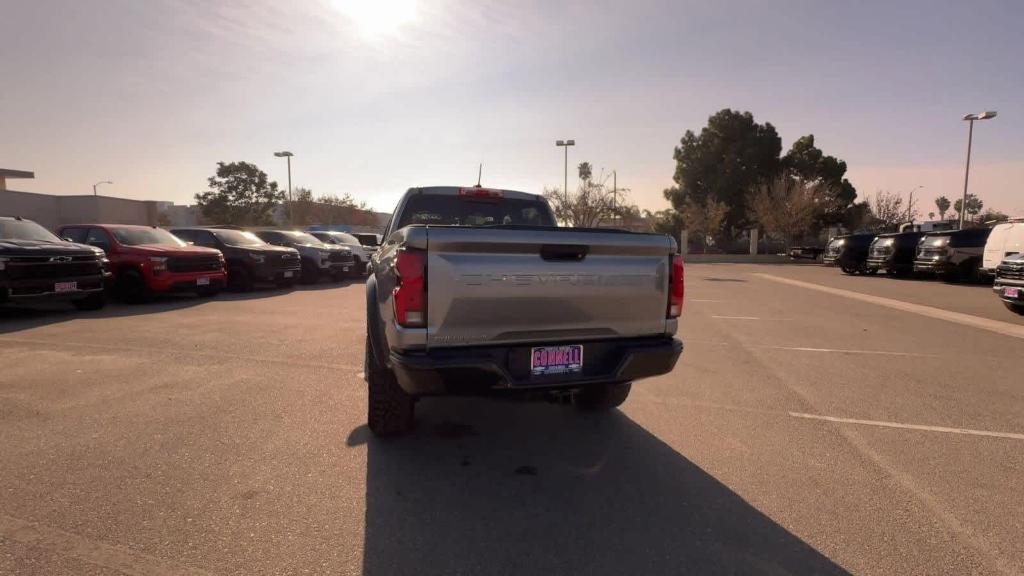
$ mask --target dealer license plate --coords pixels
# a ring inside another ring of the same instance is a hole
[[[210,278],[208,277],[199,277],[201,278],[197,278],[197,286],[205,286],[210,284]]]
[[[567,346],[534,347],[531,351],[531,374],[535,376],[557,374],[569,374],[581,372],[583,364],[583,345],[565,345]]]
[[[288,270],[290,271],[285,271],[283,275],[284,278],[292,278],[294,273],[295,272]]]
[[[1003,296],[1010,298],[1020,298],[1020,288],[1016,287],[1003,287]]]
[[[77,291],[78,289],[76,280],[69,282],[61,282],[55,283],[54,287],[54,291],[58,293],[65,292]]]

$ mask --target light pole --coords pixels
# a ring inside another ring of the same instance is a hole
[[[292,212],[293,204],[292,193],[291,172],[290,161],[294,154],[289,151],[283,151],[279,152],[275,152],[274,157],[285,157],[287,160],[288,182],[288,218],[289,224],[292,224]]]
[[[98,195],[97,188],[99,185],[104,184],[112,185],[114,183],[111,181],[103,181],[93,184],[94,197]]]
[[[567,159],[568,147],[576,145],[573,139],[556,141],[556,146],[563,147],[565,151],[564,178],[564,187],[563,189],[566,203],[568,204],[569,199],[567,185]]]
[[[912,225],[913,223],[912,213],[913,207],[912,209],[913,196],[914,192],[919,189],[923,188],[923,185],[918,185],[910,191],[909,195],[908,204],[907,215],[907,219]]]
[[[969,122],[969,136],[968,141],[964,188],[960,213],[959,216],[959,229],[963,229],[964,225],[965,214],[967,209],[967,201],[970,161],[974,121],[993,118],[997,115],[997,111],[987,111],[985,112],[965,115],[962,119]]]

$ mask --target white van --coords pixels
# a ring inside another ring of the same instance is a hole
[[[1015,217],[1004,223],[996,225],[989,236],[985,246],[981,272],[988,275],[994,275],[995,269],[1005,257],[1015,254],[1024,253],[1024,217]]]

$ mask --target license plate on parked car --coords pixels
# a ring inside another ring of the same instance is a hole
[[[205,286],[210,284],[210,278],[208,277],[199,277],[201,278],[197,278],[197,285],[200,286]]]
[[[54,287],[54,291],[58,293],[63,292],[78,291],[76,280],[71,282],[61,282],[55,283]]]
[[[531,375],[568,374],[581,372],[583,363],[582,345],[568,345],[566,346],[534,347],[531,351]]]
[[[283,275],[284,278],[292,278],[293,276],[293,271],[285,271]]]
[[[345,272],[349,271],[349,266],[348,268],[347,266],[342,268],[342,271]]]
[[[1016,287],[1003,287],[1003,296],[1010,298],[1020,298],[1020,288]]]

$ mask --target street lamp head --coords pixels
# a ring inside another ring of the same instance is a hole
[[[985,111],[985,112],[969,114],[963,116],[963,120],[968,121],[989,119],[997,116],[997,111]]]
[[[556,142],[556,146],[565,146],[565,144],[564,140],[557,140]]]
[[[289,151],[282,151],[280,152],[275,152],[274,155],[276,157],[291,157],[295,155]]]
[[[575,145],[575,141],[571,139],[569,140],[557,140],[556,142],[556,146],[560,147],[564,147],[571,146]]]
[[[575,140],[571,139],[569,140],[567,140],[566,144],[567,146],[571,146],[575,145]]]

